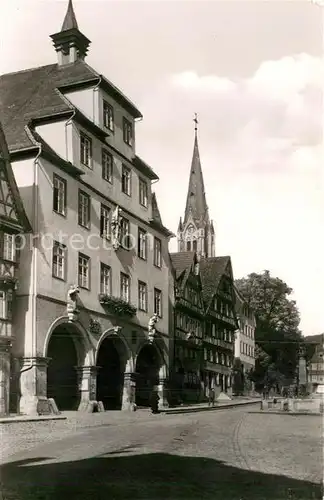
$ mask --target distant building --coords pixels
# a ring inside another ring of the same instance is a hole
[[[308,365],[307,373],[308,377],[308,383],[311,384],[313,391],[317,391],[320,387],[320,392],[324,392],[324,334],[318,334],[320,335],[309,336],[305,338],[306,343],[312,344],[313,348],[313,353]]]
[[[13,323],[16,305],[16,296],[19,291],[18,271],[20,256],[17,247],[17,238],[23,233],[31,232],[31,227],[25,211],[23,205],[13,173],[10,161],[9,151],[1,123],[0,124],[0,415],[9,413],[10,390],[11,388],[10,380],[10,376],[12,368],[11,363],[11,348],[14,341]]]
[[[21,253],[15,318],[13,323],[14,335],[12,355],[21,361],[13,376],[16,382],[13,410],[28,414],[51,411],[49,399],[53,398],[60,410],[86,409],[94,402],[101,401],[106,409],[129,409],[135,401],[140,406],[148,406],[152,388],[158,385],[161,405],[165,403],[165,386],[169,370],[170,268],[168,245],[172,233],[163,226],[152,184],[159,177],[136,153],[136,122],[143,117],[135,105],[113,84],[84,61],[91,41],[79,30],[71,0],[60,32],[51,35],[57,59],[55,63],[0,76],[0,110],[12,160],[12,167],[25,209],[33,228],[33,233]]]
[[[203,302],[205,312],[200,373],[201,397],[207,397],[210,388],[215,388],[217,393],[224,392],[231,394],[232,386],[232,371],[234,355],[234,332],[238,326],[235,313],[235,301],[233,275],[230,257],[224,256],[215,257],[215,233],[213,223],[210,219],[206,199],[204,183],[199,151],[196,125],[195,132],[193,154],[190,171],[187,198],[184,219],[180,219],[177,236],[178,240],[178,254],[172,254],[172,259],[184,263],[187,255],[194,251],[197,255],[197,267],[201,282]]]
[[[255,335],[256,321],[254,313],[251,307],[247,303],[240,292],[239,292],[235,286],[236,306],[235,305],[239,326],[239,327],[235,334],[235,350],[234,354],[235,358],[235,367],[240,369],[242,376],[242,388],[239,392],[247,393],[254,389],[252,382],[249,379],[248,374],[255,369]]]

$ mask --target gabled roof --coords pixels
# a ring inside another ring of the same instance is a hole
[[[71,64],[64,65],[52,64],[5,75],[0,76],[0,116],[10,152],[29,147],[33,144],[25,131],[25,126],[33,119],[60,113],[71,109],[67,101],[63,99],[58,89],[62,92],[76,88],[80,86],[91,87],[99,84],[109,94],[135,118],[142,117],[141,113],[134,105],[121,91],[82,60],[78,60]]]
[[[203,177],[198,145],[197,132],[195,132],[195,136],[193,154],[190,172],[188,189],[185,213],[184,224],[188,221],[190,214],[195,222],[200,221],[208,221],[209,217],[208,214],[208,209],[206,201],[204,182]]]
[[[163,225],[160,213],[157,202],[156,196],[154,192],[152,194],[152,217],[150,221],[151,226],[169,238],[175,236],[174,234]]]
[[[228,265],[229,263],[231,266],[231,260],[229,256],[221,256],[219,257],[205,258],[201,258],[200,263],[200,272],[202,284],[203,292],[203,298],[206,306],[209,307]]]
[[[194,259],[195,257],[195,252],[187,251],[183,252],[170,253],[171,262],[177,279],[181,276],[181,274],[189,268],[190,270],[190,268],[195,261]]]
[[[177,286],[179,290],[184,290],[187,281],[192,271],[193,266],[197,264],[198,262],[197,256],[196,252],[179,252],[175,253],[171,253],[170,258],[173,269],[174,276],[177,282]],[[201,285],[200,275],[197,277]]]
[[[153,192],[152,195],[152,219],[156,222],[162,225],[163,225],[162,220],[158,206],[155,192]]]
[[[24,208],[15,179],[14,174],[11,167],[9,151],[7,145],[5,136],[0,121],[0,223],[1,229],[6,230],[6,228],[14,232],[30,232],[32,229]]]

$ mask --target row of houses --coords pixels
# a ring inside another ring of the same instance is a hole
[[[136,154],[136,121],[142,118],[141,112],[115,85],[84,62],[91,41],[81,32],[70,0],[61,31],[51,36],[57,56],[57,63],[0,76],[0,120],[2,124],[0,140],[0,413],[15,412],[28,414],[53,412],[53,399],[60,410],[74,409],[85,410],[95,402],[102,402],[105,409],[131,409],[135,401],[138,406],[148,406],[152,388],[157,386],[162,406],[175,401],[203,401],[211,387],[230,396],[233,391],[233,364],[235,358],[239,359],[243,371],[250,371],[254,365],[254,317],[235,287],[230,256],[215,256],[215,231],[209,216],[200,159],[196,125],[185,215],[180,221],[177,234],[178,252],[169,254],[169,241],[174,235],[163,223],[153,185],[159,179],[153,168]]]

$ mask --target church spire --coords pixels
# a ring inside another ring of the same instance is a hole
[[[204,183],[201,165],[199,152],[197,132],[198,124],[197,114],[195,114],[194,122],[195,124],[195,133],[193,154],[189,179],[186,207],[185,211],[184,224],[187,222],[190,214],[195,221],[208,221],[208,210],[205,193]]]
[[[56,51],[58,55],[58,64],[63,65],[76,62],[78,59],[84,60],[91,42],[79,29],[72,2],[72,0],[69,0],[66,14],[63,23],[61,31],[51,36]]]
[[[180,221],[177,234],[178,238],[178,252],[189,251],[196,251],[198,258],[205,257],[215,257],[215,236],[213,224],[209,219],[208,209],[206,201],[206,197],[198,144],[198,119],[196,113],[193,120],[195,125],[194,130],[194,146],[189,179],[189,183],[187,197],[184,221]]]

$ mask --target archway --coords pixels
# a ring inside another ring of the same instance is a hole
[[[59,410],[77,410],[80,402],[80,392],[78,380],[78,374],[76,368],[80,365],[78,353],[79,348],[83,350],[83,356],[85,355],[82,341],[80,341],[80,334],[78,330],[74,325],[65,323],[57,326],[53,331],[48,344],[47,355],[50,359],[47,371],[47,397],[55,400]]]
[[[105,410],[117,410],[121,409],[124,380],[125,361],[124,350],[121,339],[114,338],[107,336],[102,342],[99,348],[97,359],[97,365],[99,368],[97,378],[97,400],[103,403]]]
[[[153,387],[159,383],[160,358],[156,348],[151,345],[145,345],[138,354],[136,362],[136,405],[140,407],[146,407],[150,406],[151,395]]]

